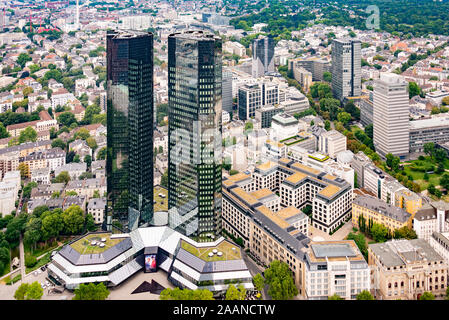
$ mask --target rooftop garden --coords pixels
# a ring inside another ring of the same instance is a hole
[[[280,140],[280,143],[282,143],[288,146],[290,146],[305,140],[308,138],[304,138],[297,135],[296,135],[282,140]]]
[[[217,246],[203,247],[196,247],[192,245],[185,241],[181,241],[181,247],[185,250],[199,258],[207,262],[216,261],[234,260],[241,259],[241,253],[239,247],[225,240]],[[208,253],[213,253],[214,248],[218,251],[210,257]],[[223,252],[221,256],[217,255],[218,252]]]
[[[326,156],[324,155],[320,157],[311,155],[308,155],[309,158],[322,162],[323,162],[329,159],[329,156]]]
[[[98,254],[102,253],[121,242],[124,238],[111,239],[111,233],[91,233],[69,245],[80,254]],[[95,240],[95,245],[92,244]],[[106,241],[102,241],[103,238]],[[105,246],[101,246],[102,243]]]
[[[168,211],[168,190],[162,187],[158,186],[154,187],[154,212],[163,211]]]

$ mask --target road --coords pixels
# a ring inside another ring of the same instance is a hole
[[[24,251],[23,238],[21,234],[20,237],[20,242],[19,247],[20,255],[20,259],[21,277],[22,275],[21,279],[24,279],[26,274],[25,263],[25,255]]]
[[[243,259],[246,264],[248,268],[248,269],[253,277],[258,273],[262,274],[264,270],[264,268],[258,265],[242,250],[241,251]],[[267,292],[268,290],[268,286],[266,285],[262,293],[262,300],[272,300],[270,296],[269,296]]]

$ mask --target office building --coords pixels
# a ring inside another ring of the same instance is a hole
[[[274,116],[280,113],[283,113],[284,109],[281,107],[276,107],[272,105],[267,105],[255,111],[255,119],[261,123],[261,128],[270,128],[271,126],[273,116]]]
[[[305,252],[305,268],[301,269],[304,275],[305,283],[304,287],[306,298],[310,300],[327,300],[329,296],[336,294],[342,298],[348,300],[354,300],[359,293],[365,290],[370,291],[370,268],[354,241],[350,240],[343,240],[341,241],[328,241],[310,242]]]
[[[369,97],[361,98],[357,103],[360,109],[360,120],[362,124],[362,125],[366,126],[370,124],[373,124],[373,112],[374,114],[373,107],[373,94],[374,93],[370,92]]]
[[[403,158],[409,154],[409,99],[407,89],[407,83],[399,75],[393,74],[382,74],[380,79],[376,81],[374,86],[373,113],[373,141],[376,148],[376,152],[384,158],[389,152],[394,155]]]
[[[238,89],[238,114],[240,120],[247,120],[248,118],[255,117],[255,113],[262,105],[262,92],[260,88],[259,84],[245,84]]]
[[[233,76],[232,72],[223,68],[222,81],[222,110],[232,114],[233,110],[233,103],[232,84],[232,80]]]
[[[289,70],[292,70],[294,76],[295,74],[295,68],[303,68],[312,74],[312,81],[322,81],[324,80],[323,76],[324,72],[330,72],[331,70],[329,62],[321,59],[317,57],[311,57],[304,59],[301,58],[289,60],[288,67]]]
[[[331,130],[322,134],[319,138],[318,149],[319,151],[328,155],[335,160],[337,154],[346,150],[347,140],[345,136],[339,132],[335,130]]]
[[[123,227],[123,231],[132,230],[151,221],[153,210],[153,188],[147,188],[153,184],[153,92],[153,35],[147,32],[127,31],[108,31],[107,36],[107,124],[108,128],[107,141],[107,161],[106,165],[107,179],[107,213],[106,222],[109,230],[111,230],[113,220],[118,221]]]
[[[274,49],[275,45],[273,37],[268,36],[262,36],[262,35],[258,38],[253,40],[252,45],[252,77],[257,78],[263,76],[267,73],[275,72],[274,59]]]
[[[221,119],[222,111],[222,80],[221,39],[217,36],[199,31],[186,31],[188,32],[170,34],[168,40],[169,126],[168,180],[168,192],[169,226],[175,230],[189,237],[194,237],[200,241],[214,241],[215,237],[221,232],[221,155],[222,141],[221,137],[222,129]]]
[[[424,204],[417,212],[414,217],[413,223],[413,227],[418,237],[426,240],[429,241],[433,233],[436,232],[444,233],[449,231],[449,204],[441,200]]]
[[[424,119],[420,120],[410,121],[410,132],[409,141],[410,153],[420,153],[424,152],[424,144],[431,142],[435,143],[444,144],[445,142],[449,142],[449,117],[448,115],[440,117],[433,117],[429,119]]]
[[[368,221],[371,220],[375,223],[383,225],[394,235],[394,230],[404,227],[412,228],[412,215],[400,208],[386,203],[378,198],[366,195],[367,196],[358,196],[353,200],[352,207],[352,223],[354,227],[359,228],[363,216],[363,218],[367,227]]]
[[[360,40],[344,39],[334,39],[332,43],[332,87],[335,98],[336,98],[342,101],[346,98],[351,97],[356,97],[361,95],[361,44]]]
[[[393,240],[383,243],[369,244],[368,253],[368,262],[373,272],[372,281],[372,288],[375,289],[377,299],[382,300],[418,300],[424,292],[431,292],[435,297],[439,298],[446,295],[447,281],[447,265],[442,257],[423,239],[403,240]]]
[[[73,240],[54,255],[48,267],[48,275],[52,280],[70,290],[74,290],[81,284],[104,282],[109,287],[114,287],[121,284],[134,274],[142,271],[149,273],[161,270],[167,273],[168,280],[175,286],[192,290],[201,289],[208,289],[216,295],[224,294],[230,284],[239,282],[248,290],[253,290],[252,277],[243,259],[240,249],[232,243],[221,237],[215,241],[207,244],[197,242],[165,226],[141,227],[129,233],[123,234],[112,234],[108,232],[101,232],[89,233]],[[94,254],[85,254],[86,242],[90,244],[94,240],[96,245],[90,245],[89,251]],[[200,255],[201,252],[217,252],[211,256],[205,254]]]

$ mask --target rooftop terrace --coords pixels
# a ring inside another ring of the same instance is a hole
[[[183,240],[181,242],[181,248],[201,259],[207,262],[217,261],[234,260],[238,260],[242,258],[241,253],[239,247],[226,240],[222,242],[216,246],[202,247],[197,247]],[[218,254],[220,251],[222,254],[220,257]],[[214,254],[214,249],[216,251]],[[210,252],[212,255],[210,256]]]

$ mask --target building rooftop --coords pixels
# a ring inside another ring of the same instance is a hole
[[[408,240],[402,239],[400,240],[392,240],[382,243],[370,244],[369,248],[385,267],[404,266],[411,263],[424,263],[444,260],[430,245],[425,239],[418,239]]]
[[[366,195],[364,196],[358,196],[353,200],[353,204],[363,207],[376,212],[383,215],[395,220],[403,223],[409,221],[411,214],[400,208],[389,204],[376,197]]]
[[[226,240],[222,241],[218,245],[214,246],[197,247],[187,241],[181,240],[181,248],[201,259],[207,262],[215,261],[234,260],[241,259],[241,252],[239,247]],[[218,252],[222,252],[222,255],[217,255]],[[214,254],[214,249],[216,251]],[[212,255],[209,254],[212,253]]]

